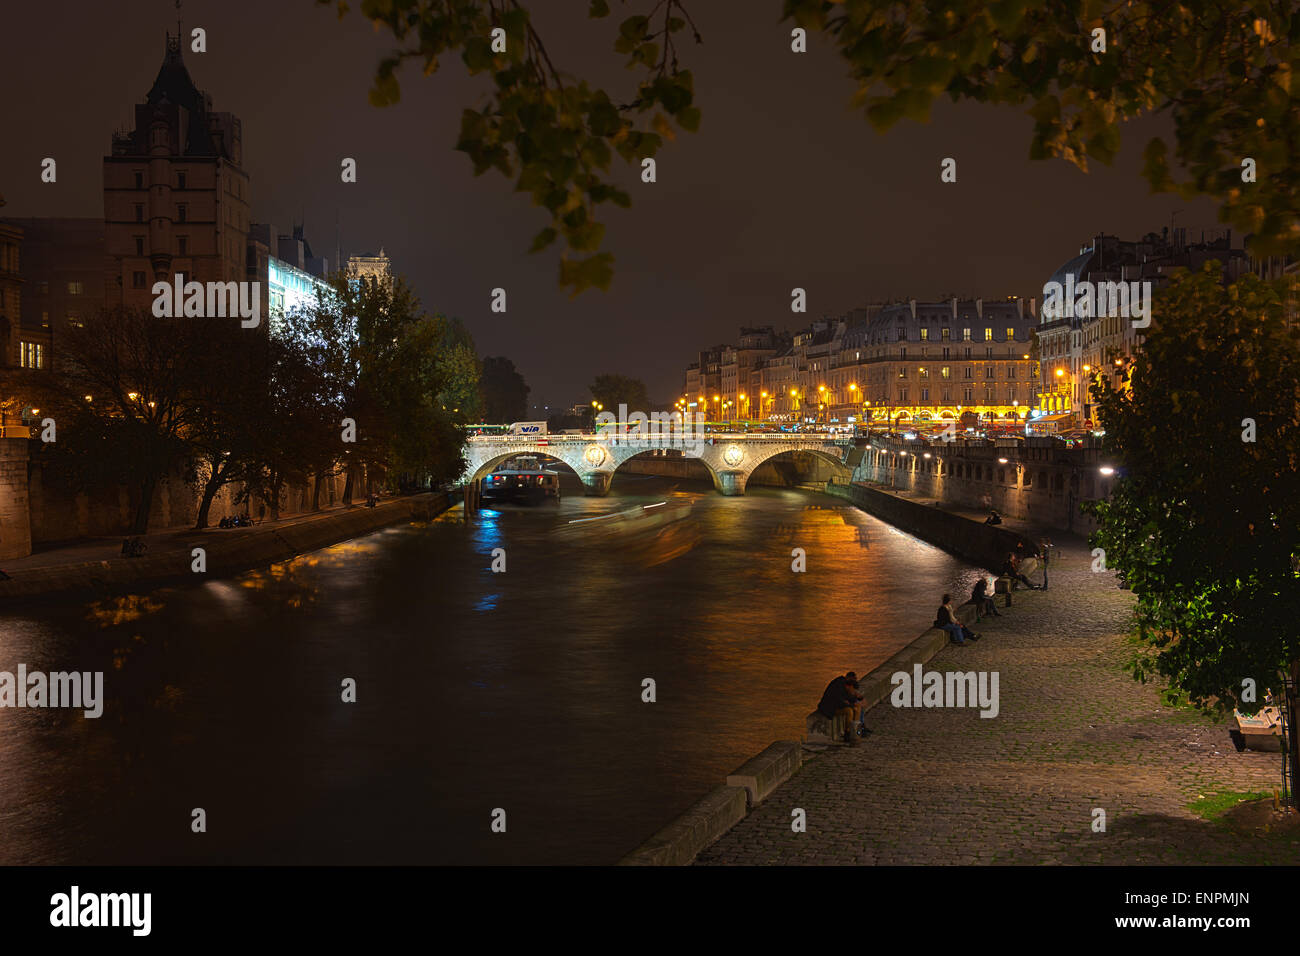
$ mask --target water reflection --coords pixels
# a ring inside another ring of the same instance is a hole
[[[457,510],[427,523],[402,526],[234,579],[120,599],[0,617],[0,669],[104,670],[107,703],[99,721],[62,711],[0,710],[0,862],[465,863],[611,862],[772,740],[796,736],[829,675],[880,664],[930,622],[942,590],[965,591],[973,574],[944,552],[899,533],[832,498],[754,487],[744,498],[724,499],[705,486],[653,480],[615,483],[614,496],[593,500],[566,486],[560,503],[486,510],[469,521]],[[495,806],[508,809],[508,840],[489,833],[489,814]],[[659,502],[664,516],[631,520],[605,516]],[[208,833],[189,832],[194,807],[207,810]],[[640,701],[645,677],[657,680],[658,702]],[[341,703],[341,683],[356,680],[357,703]],[[805,549],[808,572],[791,571],[793,548]],[[507,572],[492,573],[491,553],[507,550]],[[599,516],[578,534],[570,522]]]

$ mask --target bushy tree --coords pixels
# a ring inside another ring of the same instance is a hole
[[[649,413],[650,403],[646,386],[641,380],[618,374],[606,373],[597,376],[589,387],[593,400],[600,402],[604,410],[617,416],[620,404],[626,404],[628,413],[636,412]]]
[[[1137,596],[1137,623],[1144,650],[1132,664],[1137,677],[1162,674],[1177,692],[1206,707],[1258,709],[1259,701],[1242,700],[1243,679],[1277,690],[1279,669],[1296,674],[1300,653],[1300,367],[1300,334],[1287,324],[1280,292],[1250,275],[1225,287],[1217,262],[1198,272],[1180,276],[1158,294],[1153,311],[1156,322],[1117,385],[1102,378],[1091,387],[1105,435],[1103,451],[1118,474],[1109,499],[1087,505],[1101,523],[1091,541]]]
[[[504,424],[528,418],[527,400],[530,388],[511,359],[501,356],[484,358],[482,365],[482,389],[484,405],[484,422]]]

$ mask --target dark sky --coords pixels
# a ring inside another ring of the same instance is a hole
[[[209,52],[184,56],[197,85],[243,121],[245,165],[252,178],[254,219],[286,227],[303,216],[317,255],[333,256],[336,218],[346,253],[384,248],[427,306],[464,319],[483,355],[509,355],[533,387],[533,398],[556,406],[586,397],[591,377],[607,370],[642,377],[658,402],[677,395],[684,367],[702,347],[733,339],[740,324],[795,327],[807,319],[890,297],[1040,295],[1045,278],[1098,230],[1133,238],[1177,220],[1191,231],[1216,224],[1213,205],[1149,196],[1140,175],[1141,149],[1151,134],[1170,128],[1160,119],[1128,127],[1116,166],[1084,174],[1060,161],[1031,163],[1027,158],[1031,121],[1017,110],[943,101],[927,126],[907,122],[881,137],[848,104],[853,88],[842,60],[815,36],[806,55],[791,54],[778,0],[687,0],[705,43],[683,48],[680,62],[694,71],[703,120],[698,134],[683,134],[659,154],[657,184],[640,184],[638,170],[620,166],[617,175],[634,198],[631,210],[606,210],[607,247],[618,258],[612,288],[571,299],[556,284],[557,252],[526,253],[532,236],[548,219],[496,172],[474,178],[468,157],[453,150],[463,107],[480,105],[484,85],[466,77],[458,57],[427,79],[414,64],[404,68],[402,104],[379,110],[366,96],[378,57],[393,45],[354,12],[343,19],[308,0],[185,0],[185,29],[205,27]],[[101,159],[154,79],[176,17],[172,0],[7,4],[0,30],[0,188],[11,216],[102,216]],[[557,67],[611,84],[624,101],[635,78],[611,49],[620,16],[588,22],[585,0],[547,0],[528,4]],[[789,313],[791,287],[808,289],[808,317]],[[345,155],[358,159],[358,183],[341,184],[338,164]],[[939,162],[948,155],[958,160],[958,183],[940,183]],[[38,182],[44,156],[58,159],[58,184]],[[490,289],[507,288],[508,313],[490,312]],[[628,14],[654,6],[648,0],[624,5]]]

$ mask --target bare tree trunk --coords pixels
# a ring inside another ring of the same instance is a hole
[[[211,504],[220,488],[225,483],[221,475],[219,466],[214,464],[211,474],[205,485],[196,519],[195,530],[201,530],[208,527],[208,521]]]
[[[141,480],[138,485],[139,495],[136,511],[131,528],[131,534],[146,534],[154,494],[157,482],[157,476],[149,475]]]
[[[342,502],[345,507],[351,505],[352,499],[355,471],[353,464],[349,461],[347,464],[346,477]]]
[[[311,504],[311,511],[316,512],[320,510],[320,495],[322,487],[322,475],[319,470],[314,475],[312,499]]]

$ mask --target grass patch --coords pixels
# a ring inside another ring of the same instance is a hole
[[[1273,795],[1271,791],[1247,792],[1237,792],[1224,791],[1202,796],[1188,804],[1187,808],[1204,819],[1212,821],[1217,820],[1233,808],[1244,802],[1267,798],[1271,799]]]

